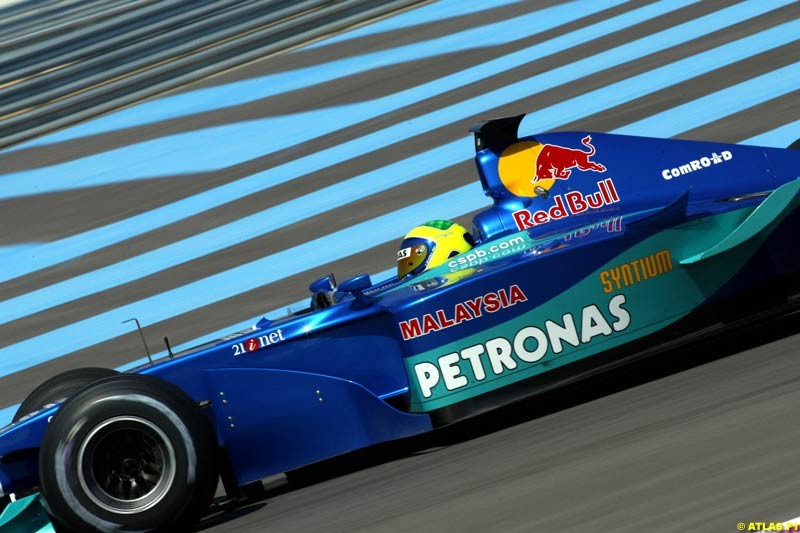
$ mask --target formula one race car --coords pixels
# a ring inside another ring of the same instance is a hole
[[[3,494],[39,491],[54,522],[68,531],[173,531],[199,520],[209,504],[220,476],[231,496],[262,478],[381,442],[414,435],[649,354],[673,348],[756,318],[789,311],[799,290],[800,248],[793,243],[800,229],[800,151],[581,132],[560,132],[517,138],[521,116],[486,122],[473,127],[479,180],[495,205],[473,217],[476,246],[417,276],[373,284],[366,273],[336,285],[331,275],[311,284],[314,302],[329,301],[278,320],[261,319],[254,327],[122,374],[103,369],[78,369],[48,380],[22,404],[14,422],[0,432],[0,478]]]

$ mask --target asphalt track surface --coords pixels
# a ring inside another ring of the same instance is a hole
[[[421,437],[345,457],[296,474],[290,484],[271,489],[266,497],[230,511],[218,510],[200,526],[207,531],[733,531],[739,522],[782,521],[800,514],[800,462],[799,320],[791,317],[680,353],[665,356]],[[124,181],[0,201],[0,245],[49,243],[140,214],[189,196],[365,136],[416,117],[737,4],[729,0],[693,4],[523,64],[515,68],[369,118],[316,139],[220,169],[158,179]],[[800,4],[794,2],[731,26],[556,87],[542,87],[539,94],[510,101],[323,169],[100,249],[0,284],[0,300],[7,300],[166,245],[460,138],[476,120],[538,110],[799,18]],[[331,108],[389,95],[635,10],[652,2],[635,0],[508,43],[432,56],[372,70],[302,89],[230,107],[0,154],[4,173],[58,164],[171,134],[246,120]],[[10,321],[0,319],[0,348],[17,346],[28,338],[58,344],[60,339],[46,334],[85,319],[343,229],[476,181],[473,165],[466,160],[379,193],[356,197],[351,203],[158,272]],[[147,325],[145,333],[152,347],[166,334],[175,345],[305,298],[308,281],[333,270],[340,280],[362,272],[380,272],[392,265],[397,239],[419,220],[396,220],[397,233],[367,250]],[[663,89],[558,124],[556,128],[610,131],[792,64],[800,59],[799,33],[784,44],[686,80],[665,78]],[[183,89],[180,94],[423,41],[565,3],[550,1],[512,3],[499,8],[271,57]],[[0,406],[18,403],[38,382],[59,371],[80,366],[120,366],[143,355],[138,335],[129,332],[0,377]],[[796,88],[669,136],[738,143],[796,121],[800,91]],[[236,142],[269,142],[257,137]],[[468,224],[471,212],[458,218]]]

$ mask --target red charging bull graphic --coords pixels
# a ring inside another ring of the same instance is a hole
[[[591,159],[597,153],[595,148],[591,143],[591,136],[587,135],[581,141],[586,150],[528,141],[514,143],[503,151],[498,163],[498,173],[502,183],[512,194],[523,197],[538,197],[546,200],[551,198],[551,189],[557,180],[569,180],[573,175],[573,171],[605,173],[607,168],[602,164]],[[518,229],[525,229],[616,203],[620,201],[614,182],[610,177],[606,179],[575,184],[588,190],[572,190],[562,195],[555,195],[552,199],[552,206],[534,211],[524,209],[514,212],[513,216]]]
[[[596,154],[596,149],[591,143],[591,136],[587,135],[581,141],[589,150],[588,152],[578,149],[567,148],[556,145],[543,144],[536,160],[536,173],[534,183],[551,179],[569,179],[573,167],[583,171],[606,172],[606,167],[589,159]]]

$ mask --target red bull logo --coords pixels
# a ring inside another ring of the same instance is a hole
[[[513,144],[505,149],[498,162],[498,174],[505,187],[516,196],[549,198],[551,188],[557,180],[568,180],[574,169],[604,173],[607,167],[590,159],[596,154],[596,149],[591,143],[591,135],[586,135],[581,142],[588,150],[570,148],[557,145],[524,141]]]
[[[547,223],[551,221],[561,219],[620,202],[619,195],[612,179],[608,178],[596,183],[597,191],[589,194],[585,194],[579,191],[572,191],[563,195],[556,195],[553,199],[553,205],[547,209],[543,209],[533,212],[527,209],[522,209],[512,213],[516,225],[519,230],[527,229]]]

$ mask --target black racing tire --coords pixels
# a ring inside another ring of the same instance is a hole
[[[800,149],[800,139],[797,139],[791,144],[786,148],[790,149]]]
[[[212,501],[218,480],[217,446],[210,420],[195,402],[177,386],[157,377],[135,374],[121,374],[97,382],[85,388],[66,401],[47,427],[39,454],[40,488],[51,514],[69,530],[112,532],[172,532],[189,530],[203,515]]]
[[[15,422],[24,416],[39,409],[52,402],[67,398],[84,387],[98,380],[120,374],[115,370],[97,367],[86,367],[66,371],[50,378],[33,390],[21,404],[12,420]]]

